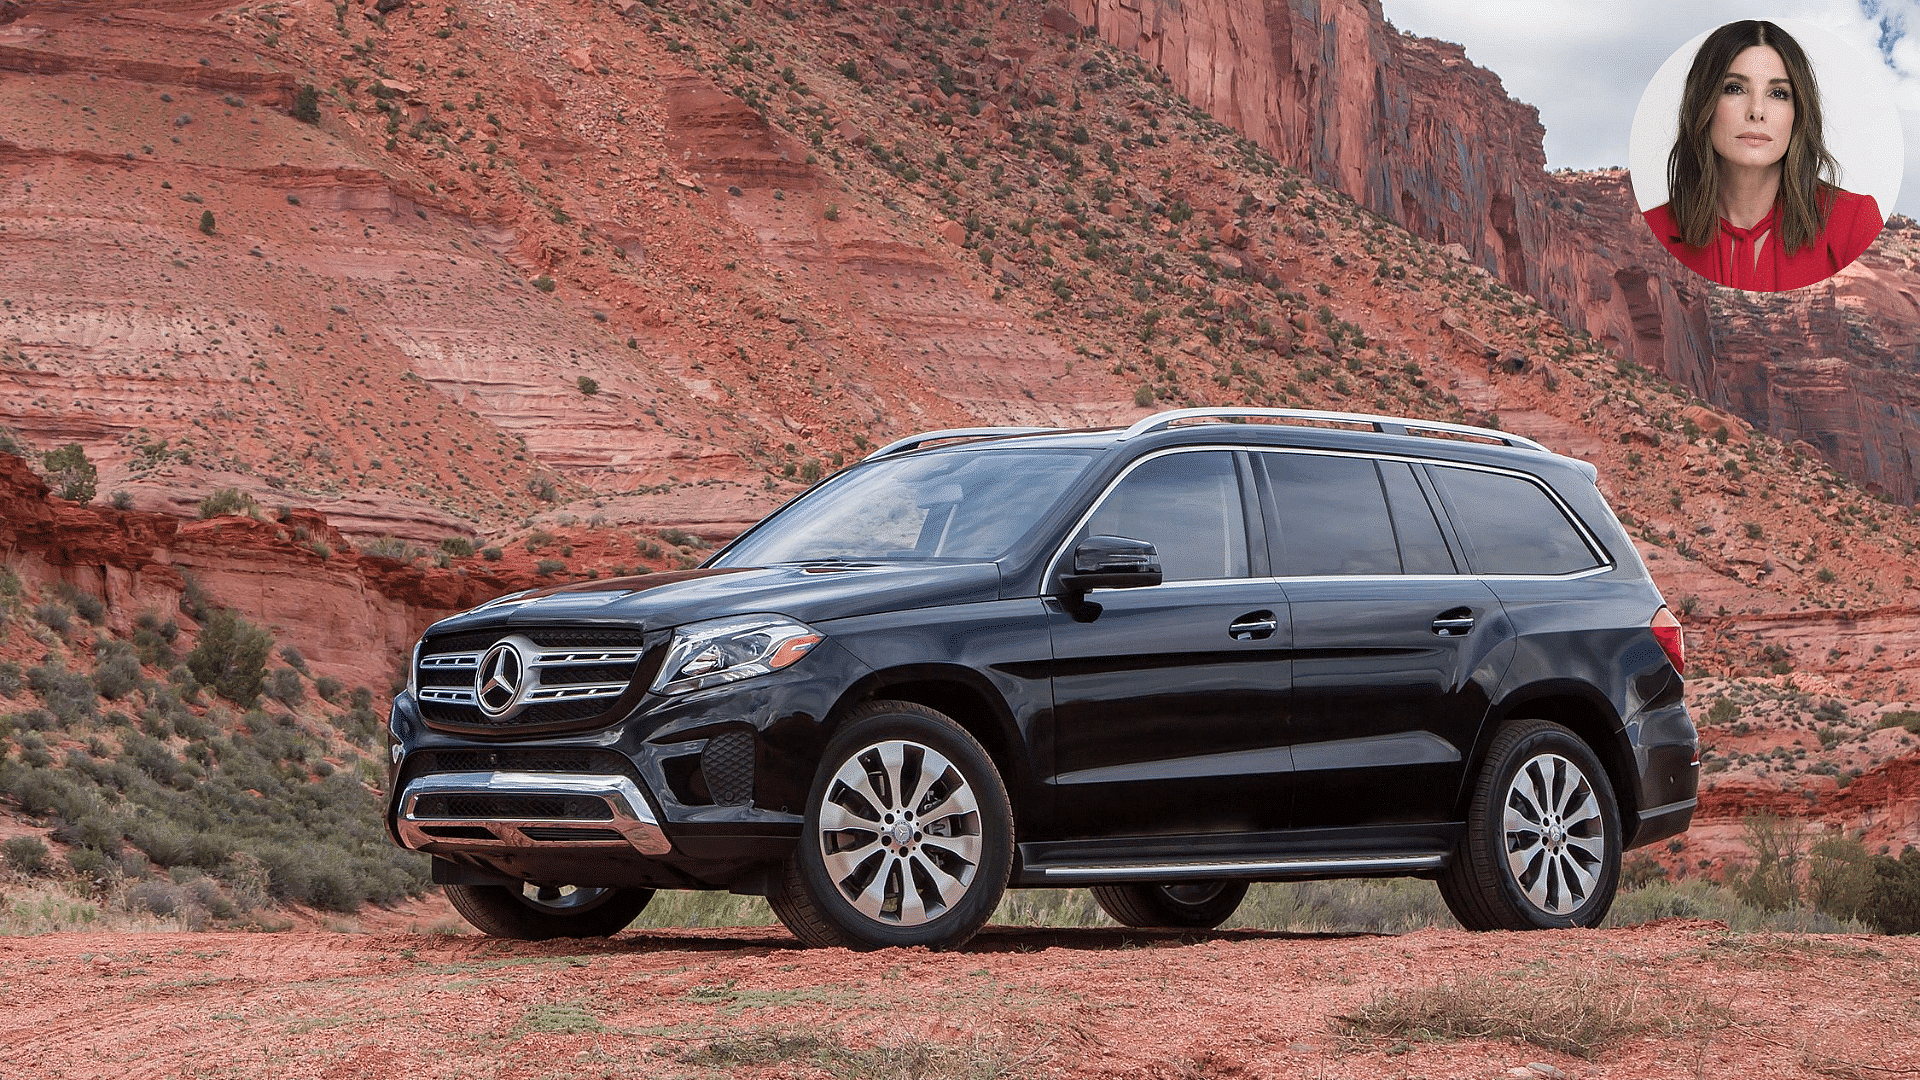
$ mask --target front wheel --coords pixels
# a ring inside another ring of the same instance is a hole
[[[1141,928],[1213,929],[1225,922],[1237,909],[1248,891],[1248,882],[1215,880],[1202,882],[1175,884],[1149,884],[1137,883],[1092,886],[1090,891],[1102,910],[1122,925]]]
[[[1478,930],[1594,927],[1605,917],[1616,891],[1622,852],[1622,834],[1616,800],[1606,773],[1591,749],[1568,729],[1545,721],[1524,719],[1502,730],[1494,739],[1469,803],[1465,835],[1437,882],[1448,907],[1465,927]]]
[[[625,928],[647,905],[655,893],[650,889],[536,885],[529,883],[518,886],[484,885],[446,885],[441,887],[454,907],[470,924],[490,936],[523,940],[545,940],[555,938],[607,937]]]
[[[929,708],[909,702],[875,702],[856,711],[827,744],[811,790],[800,841],[768,899],[778,918],[807,945],[865,949],[895,946],[958,947],[985,924],[1005,889],[1012,863],[1013,837],[1011,806],[999,774],[981,745],[953,720]]]

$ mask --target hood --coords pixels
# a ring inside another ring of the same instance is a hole
[[[698,569],[575,583],[510,595],[439,622],[429,631],[435,634],[474,629],[566,623],[610,624],[655,630],[731,615],[761,612],[780,613],[807,623],[913,608],[997,600],[1001,583],[998,567],[992,563],[940,564],[881,564]]]

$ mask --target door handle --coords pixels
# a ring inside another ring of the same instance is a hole
[[[1447,637],[1455,637],[1464,636],[1470,632],[1475,624],[1475,619],[1470,609],[1464,608],[1456,608],[1442,613],[1434,619],[1431,625],[1432,632],[1438,636]]]
[[[1278,630],[1279,622],[1272,611],[1262,610],[1245,614],[1229,625],[1229,636],[1236,640],[1253,640],[1264,639],[1271,636]]]

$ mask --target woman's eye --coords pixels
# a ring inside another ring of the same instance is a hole
[[[1791,91],[1783,87],[1776,87],[1770,92],[1770,96],[1776,100],[1787,101],[1792,101]]]
[[[1723,94],[1728,95],[1738,94],[1744,92],[1744,84],[1737,81],[1730,81],[1723,86]]]

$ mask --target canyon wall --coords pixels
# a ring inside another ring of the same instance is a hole
[[[1387,22],[1378,0],[1069,0],[1049,21],[1060,30],[1089,32],[1148,61],[1200,107],[1315,179],[1337,186],[1363,206],[1434,242],[1460,244],[1475,262],[1620,353],[1788,441],[1802,440],[1856,479],[1903,503],[1917,498],[1915,444],[1920,442],[1920,382],[1913,343],[1920,335],[1911,259],[1898,238],[1885,238],[1860,265],[1827,283],[1780,296],[1750,296],[1708,285],[1679,266],[1642,227],[1624,171],[1548,175],[1537,111],[1508,97],[1496,75],[1469,62],[1460,46],[1400,33]]]

